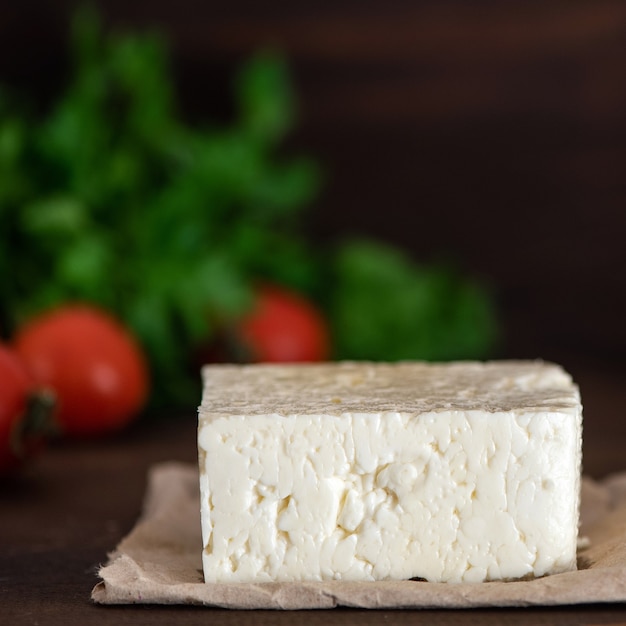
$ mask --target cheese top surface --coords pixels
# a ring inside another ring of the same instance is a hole
[[[214,417],[230,415],[340,415],[344,413],[376,413],[390,411],[417,414],[425,412],[480,410],[493,413],[514,410],[575,410],[580,399],[570,377],[559,365],[540,361],[493,361],[489,362],[461,362],[438,364],[415,362],[384,363],[354,362],[290,365],[212,365],[202,368],[205,385],[200,413]]]

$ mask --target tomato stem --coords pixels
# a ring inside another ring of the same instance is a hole
[[[58,434],[58,429],[53,418],[53,414],[56,406],[56,395],[51,389],[42,388],[32,392],[28,396],[23,418],[17,421],[11,436],[11,448],[14,455],[18,458],[26,457],[33,442],[42,440]]]

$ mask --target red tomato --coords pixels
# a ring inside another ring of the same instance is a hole
[[[259,362],[302,362],[321,361],[329,358],[330,347],[329,334],[324,317],[308,300],[297,294],[284,288],[273,285],[263,285],[257,289],[255,308],[237,325],[236,332],[238,338],[250,359]]]
[[[34,319],[20,330],[15,339],[15,347],[38,382],[48,385],[56,392],[58,404],[56,418],[63,433],[72,436],[93,436],[120,429],[136,417],[146,401],[149,383],[148,369],[141,349],[129,332],[113,317],[99,309],[85,305],[67,305]]]
[[[43,437],[38,433],[27,432],[25,427],[29,405],[29,399],[34,391],[34,381],[27,371],[26,367],[14,352],[5,346],[0,346],[0,474],[13,470],[27,457],[33,454],[43,443]]]

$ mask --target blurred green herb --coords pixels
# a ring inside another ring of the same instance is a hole
[[[414,263],[401,251],[379,243],[364,241],[351,241],[345,243],[339,250],[335,260],[332,296],[330,300],[330,317],[334,328],[336,358],[383,360],[421,359],[437,361],[484,358],[489,356],[497,338],[497,324],[494,307],[485,288],[461,275],[452,268],[444,265],[421,266]]]
[[[253,280],[264,277],[323,298],[333,331],[337,358],[454,358],[482,356],[492,343],[494,325],[488,300],[477,288],[444,270],[415,267],[397,251],[372,244],[345,241],[328,260],[313,252],[302,232],[301,209],[313,199],[319,185],[319,171],[313,162],[299,157],[278,158],[278,149],[296,115],[286,64],[278,55],[258,55],[242,68],[235,82],[236,119],[228,126],[190,127],[178,116],[165,43],[156,35],[105,34],[95,13],[84,9],[75,15],[72,31],[73,74],[68,86],[43,119],[30,117],[0,94],[0,271],[2,286],[0,329],[5,336],[30,315],[67,300],[87,300],[103,306],[123,319],[143,342],[153,368],[156,403],[197,402],[197,372],[189,375],[190,356],[200,343],[211,338],[222,324],[251,306]]]
[[[94,12],[84,9],[76,15],[72,30],[73,76],[69,85],[43,121],[3,112],[0,118],[0,182],[2,301],[3,326],[6,334],[31,314],[70,299],[90,300],[116,313],[132,327],[147,348],[158,382],[157,389],[166,399],[188,398],[188,355],[199,341],[212,335],[211,322],[239,314],[250,304],[250,276],[268,276],[305,288],[312,270],[308,253],[297,233],[296,212],[310,201],[318,186],[318,170],[310,161],[292,157],[282,161],[274,154],[295,116],[285,63],[278,56],[260,55],[248,62],[237,78],[235,94],[239,115],[230,127],[189,128],[177,114],[164,41],[153,35],[105,35]]]

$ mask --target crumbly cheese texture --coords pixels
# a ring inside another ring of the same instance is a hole
[[[575,569],[580,485],[582,410],[578,389],[561,366],[539,361],[498,361],[428,364],[419,362],[387,363],[336,363],[289,365],[206,366],[198,432],[204,577],[207,582],[316,581],[331,580],[364,581],[418,578],[438,582],[474,582],[528,578]]]

